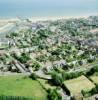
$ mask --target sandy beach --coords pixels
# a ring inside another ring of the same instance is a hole
[[[0,24],[6,23],[4,24],[9,23],[11,23],[19,21],[26,19],[28,19],[33,22],[42,21],[52,20],[53,21],[61,19],[65,19],[76,18],[86,18],[90,16],[98,16],[98,14],[94,13],[90,13],[92,14],[87,14],[83,16],[79,15],[81,16],[61,16],[53,17],[55,16],[42,17],[38,16],[40,17],[27,17],[29,18],[22,17],[8,18],[4,18],[0,19]]]
[[[50,21],[48,20],[53,21],[54,21],[62,19],[66,19],[75,18],[86,18],[90,16],[77,16],[75,17],[71,16],[65,17],[67,16],[60,16],[58,17],[32,17],[28,19],[33,22],[42,21]]]
[[[42,17],[30,17],[26,18],[22,17],[11,18],[8,18],[4,19],[6,18],[2,19],[4,18],[0,19],[0,24],[3,23],[11,23],[19,21],[26,19],[28,19],[33,22],[42,21],[53,20],[53,21],[61,19],[65,19],[74,18],[86,18],[90,16],[88,15],[84,16],[61,16],[53,17],[55,16]],[[91,13],[91,15],[92,15],[92,14]],[[95,15],[96,15],[96,14],[95,13]]]
[[[91,14],[87,14],[83,16],[79,15],[81,16],[61,16],[53,17],[55,16],[43,17],[32,17],[28,19],[31,20],[33,22],[41,21],[45,21],[49,20],[53,21],[61,19],[65,19],[76,18],[88,18],[90,16],[98,16],[98,14],[96,13],[89,13]]]

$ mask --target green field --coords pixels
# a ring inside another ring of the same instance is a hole
[[[22,96],[34,98],[34,100],[47,100],[47,93],[46,92],[37,81],[31,79],[27,77],[21,76],[2,76],[4,77],[0,77],[0,95],[11,96]]]

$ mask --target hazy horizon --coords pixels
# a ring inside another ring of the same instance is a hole
[[[98,10],[98,5],[97,7],[98,1],[98,0],[0,0],[0,17],[13,17],[17,16],[26,17],[32,17],[30,16],[37,17],[42,17],[46,16],[44,17],[51,16],[82,16],[93,14],[97,14]]]

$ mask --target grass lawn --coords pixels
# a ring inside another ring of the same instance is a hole
[[[98,84],[98,76],[94,75],[93,75],[89,78],[96,84]]]
[[[0,77],[0,95],[11,96],[21,96],[30,97],[34,97],[34,100],[47,100],[47,94],[45,90],[43,89],[39,83],[40,82],[38,82],[27,77],[21,76],[2,76],[4,77]]]
[[[88,81],[88,77],[87,79],[86,77],[82,75],[82,76],[79,77],[74,79],[69,80],[64,82],[64,85],[70,90],[71,94],[75,95],[76,94],[81,93],[82,89],[83,90],[85,91],[90,90],[96,86],[89,80]]]

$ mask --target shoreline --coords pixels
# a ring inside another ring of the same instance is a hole
[[[67,19],[78,18],[76,19],[81,18],[88,18],[90,16],[98,16],[98,14],[91,14],[82,16],[81,15],[79,16],[59,16],[55,17],[55,16],[41,17],[29,17],[25,18],[23,17],[19,17],[5,18],[0,18],[0,23],[6,22],[5,23],[18,21],[28,19],[33,22],[36,23],[34,22],[43,21],[50,21],[48,20],[53,21],[54,21],[62,19]]]
[[[62,19],[66,19],[77,18],[88,18],[90,16],[79,16],[75,17],[69,16],[70,17],[63,16],[59,16],[61,17],[34,17],[28,18],[29,20],[33,22],[44,21],[54,21]]]
[[[15,22],[27,19],[31,20],[29,21],[36,23],[34,22],[45,21],[54,21],[62,19],[66,19],[77,18],[77,19],[80,18],[88,18],[90,16],[74,16],[76,17],[70,16],[68,17],[64,16],[61,16],[57,17],[35,17],[21,18],[17,18],[19,17],[13,18],[8,18],[0,19],[0,23],[4,23]]]
[[[17,21],[28,19],[33,22],[42,21],[54,20],[53,21],[55,20],[64,19],[77,18],[86,18],[90,16],[85,16],[79,17],[81,16],[75,17],[70,17],[72,16],[66,17],[67,16],[63,16],[61,17],[31,17],[25,18],[21,18],[15,17],[17,18],[0,18],[0,23],[7,23]]]

